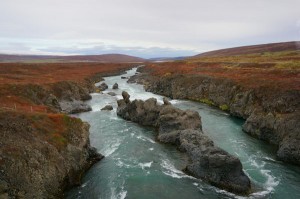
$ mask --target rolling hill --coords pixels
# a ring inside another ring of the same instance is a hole
[[[300,50],[300,41],[294,41],[290,42],[274,43],[257,45],[247,46],[237,47],[212,51],[207,52],[203,53],[190,57],[190,59],[196,59],[204,57],[210,57],[231,56],[239,55],[252,54],[259,53],[272,52],[291,51]]]

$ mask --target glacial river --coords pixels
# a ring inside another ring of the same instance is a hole
[[[242,131],[242,125],[244,121],[230,116],[226,113],[203,104],[182,100],[171,100],[172,104],[182,109],[190,109],[200,112],[204,132],[220,147],[239,158],[246,173],[253,183],[254,193],[247,197],[238,196],[219,189],[185,174],[181,171],[184,167],[186,159],[185,155],[177,151],[175,147],[159,143],[155,139],[155,131],[151,128],[147,128],[125,120],[117,116],[116,111],[117,105],[116,100],[121,98],[121,93],[124,89],[131,95],[131,99],[147,99],[151,97],[157,98],[158,102],[162,103],[162,97],[145,91],[141,85],[126,83],[127,79],[121,79],[121,76],[129,77],[135,74],[137,68],[127,71],[126,75],[107,77],[104,79],[110,88],[102,94],[93,93],[91,101],[86,102],[92,107],[93,111],[75,115],[91,125],[90,132],[91,145],[97,148],[99,152],[106,156],[103,160],[93,166],[84,176],[82,185],[71,190],[66,193],[67,198],[72,199],[78,198],[95,199],[169,199],[199,199],[222,198],[272,198],[285,199],[300,198],[300,168],[283,163],[276,159],[276,148],[270,145],[249,136]],[[109,104],[114,107],[114,111],[100,111],[104,106]],[[119,83],[119,90],[111,90],[113,83]],[[105,93],[114,91],[118,96],[111,96]]]

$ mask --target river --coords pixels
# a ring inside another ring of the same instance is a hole
[[[251,179],[254,189],[254,193],[247,197],[238,196],[219,189],[185,174],[181,171],[185,166],[186,156],[178,151],[172,146],[161,144],[155,140],[155,131],[151,128],[147,128],[123,119],[117,116],[116,111],[117,105],[116,100],[121,98],[121,93],[124,89],[131,95],[131,99],[147,99],[151,97],[157,98],[158,102],[162,103],[162,96],[145,91],[141,85],[127,83],[127,79],[121,79],[121,77],[128,77],[136,74],[136,68],[130,70],[124,75],[108,77],[104,78],[110,89],[106,90],[103,94],[93,93],[91,100],[86,103],[92,107],[93,111],[74,115],[91,124],[90,133],[91,145],[106,157],[91,168],[84,177],[82,185],[66,192],[66,197],[70,199],[76,198],[99,199],[158,199],[163,198],[180,199],[185,198],[189,199],[232,198],[300,198],[300,168],[295,166],[286,164],[276,159],[276,147],[253,138],[242,131],[242,125],[244,121],[233,117],[226,113],[203,104],[182,100],[171,100],[172,104],[181,109],[191,109],[199,112],[202,120],[203,131],[220,147],[230,153],[240,158],[245,172]],[[100,111],[104,106],[109,104],[114,107],[114,111]],[[111,90],[113,83],[118,83],[119,89]],[[117,96],[111,96],[105,93],[113,91]]]

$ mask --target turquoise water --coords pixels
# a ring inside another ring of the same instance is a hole
[[[66,193],[67,198],[110,199],[155,199],[160,198],[185,199],[233,198],[247,198],[238,196],[216,188],[181,172],[185,165],[186,157],[183,153],[178,152],[175,147],[158,143],[155,139],[155,131],[151,128],[146,128],[120,118],[116,114],[116,100],[121,98],[121,93],[124,89],[131,95],[131,99],[147,99],[151,97],[156,97],[160,103],[163,97],[145,91],[141,85],[126,83],[127,79],[121,79],[121,76],[105,77],[105,81],[111,88],[114,83],[119,83],[119,90],[109,89],[102,94],[92,94],[93,98],[86,103],[92,106],[93,111],[76,115],[91,125],[90,133],[91,144],[101,153],[106,156],[103,160],[93,166],[84,177],[82,185],[71,190]],[[244,121],[232,117],[221,111],[199,103],[181,100],[172,100],[171,103],[182,109],[190,109],[199,111],[202,119],[203,130],[217,145],[230,153],[239,157],[247,174],[253,182],[254,192],[248,198],[300,198],[300,168],[285,164],[275,159],[276,148],[261,141],[254,139],[243,132],[241,127]],[[107,104],[111,104],[114,108],[113,112],[99,110]],[[122,76],[131,76],[136,73],[136,69],[132,69]],[[112,91],[118,95],[113,97],[105,93]]]

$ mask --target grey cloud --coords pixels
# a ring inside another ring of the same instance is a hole
[[[156,47],[160,49],[170,50],[170,54],[180,52],[186,54],[234,46],[295,40],[300,40],[299,12],[300,0],[254,0],[250,1],[232,0],[213,0],[209,1],[197,0],[187,0],[183,1],[171,0],[90,0],[32,0],[28,1],[20,0],[2,0],[0,8],[0,51],[5,51],[3,43],[7,40],[21,40],[29,46],[35,49],[37,45],[50,49],[54,46],[69,49],[70,45],[64,45],[64,43],[76,42],[76,46],[80,48],[79,43],[83,43],[80,49],[85,49],[88,40],[95,43],[103,42],[103,46],[113,45],[113,50],[124,52],[125,47],[132,48],[129,52],[138,55],[142,52],[151,54],[149,50],[140,51],[134,46],[139,46],[144,49],[152,49]],[[35,40],[33,46],[26,40]],[[57,41],[61,41],[61,46],[57,45]],[[90,44],[89,49],[97,44]],[[88,50],[80,53],[92,52]],[[143,54],[144,57],[149,55]]]

